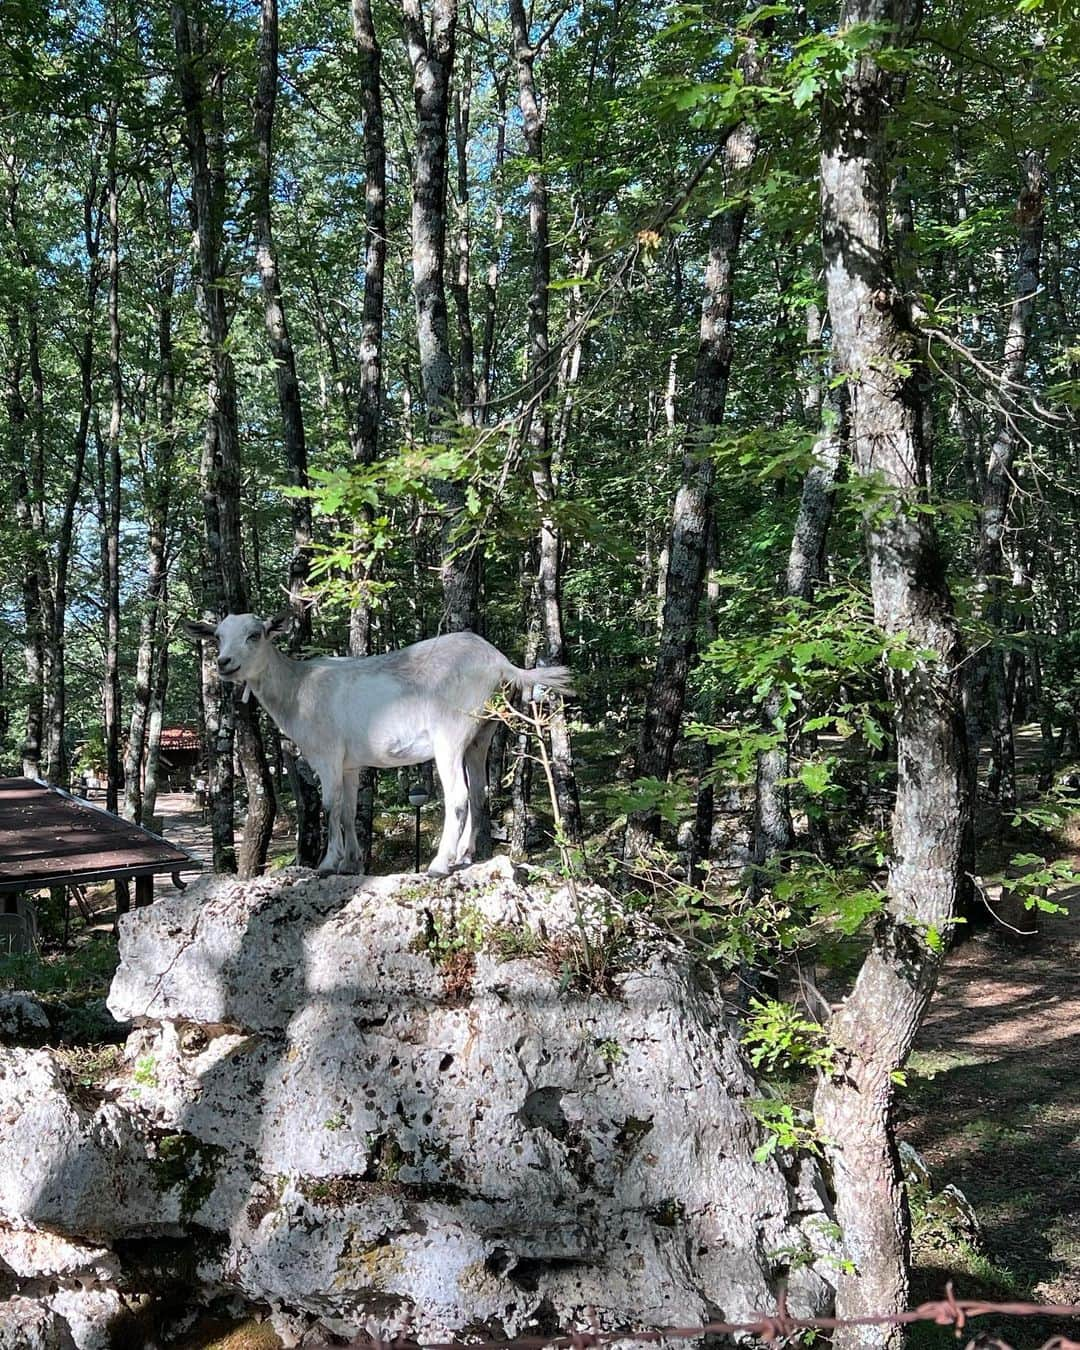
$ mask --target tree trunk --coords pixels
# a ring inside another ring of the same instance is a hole
[[[50,694],[47,762],[56,782],[67,783],[68,767],[65,736],[66,718],[66,634],[68,569],[74,541],[75,514],[81,498],[94,398],[94,357],[97,322],[96,307],[100,278],[98,259],[104,214],[98,189],[99,158],[96,150],[91,160],[89,178],[83,198],[83,237],[88,264],[86,282],[86,318],[81,347],[77,354],[80,379],[80,408],[74,443],[74,463],[66,497],[57,541],[51,639],[52,657],[50,673],[53,687]]]
[[[265,325],[274,366],[276,390],[282,427],[286,474],[291,486],[302,489],[309,487],[308,460],[302,402],[293,346],[286,316],[272,222],[271,189],[273,170],[273,138],[278,79],[278,0],[262,0],[260,29],[257,52],[258,74],[254,116],[255,163],[252,191],[256,261],[262,291]],[[293,544],[288,577],[290,605],[293,616],[290,647],[295,654],[310,643],[312,632],[310,608],[304,599],[312,557],[312,516],[310,498],[291,498]],[[298,757],[291,747],[284,751],[296,812],[297,862],[312,867],[318,862],[320,846],[320,794],[310,767],[298,763]]]
[[[528,223],[531,257],[531,285],[528,306],[528,391],[522,435],[529,447],[533,484],[540,520],[538,548],[538,592],[545,663],[552,665],[565,664],[560,575],[561,538],[555,510],[556,490],[552,470],[550,403],[554,392],[549,329],[549,302],[551,266],[548,221],[548,194],[543,165],[543,117],[535,80],[536,50],[531,44],[523,0],[508,0],[519,85],[519,100],[529,167]],[[563,832],[572,843],[580,843],[582,834],[580,809],[564,698],[556,694],[551,697],[550,730],[552,749],[552,769]]]
[[[353,31],[357,50],[363,121],[365,169],[365,275],[361,326],[360,367],[354,407],[349,409],[353,460],[360,466],[372,465],[380,455],[379,435],[382,411],[383,361],[384,285],[386,253],[386,156],[381,79],[382,53],[369,0],[352,0]],[[366,587],[370,576],[365,532],[373,517],[370,508],[365,507],[361,531],[361,546],[352,572],[356,591],[350,615],[349,649],[352,656],[362,657],[371,654],[371,607]],[[369,869],[372,851],[376,774],[371,768],[361,772],[358,790],[356,828],[363,871]]]
[[[695,375],[693,405],[680,486],[674,504],[669,536],[662,629],[634,764],[634,776],[665,780],[671,769],[684,707],[690,659],[695,646],[697,616],[705,574],[714,469],[712,456],[698,451],[708,444],[710,431],[722,422],[733,350],[732,327],[735,266],[748,206],[742,197],[757,155],[757,132],[747,123],[741,123],[726,139],[723,155],[736,204],[714,215],[709,232],[709,251]],[[646,852],[659,830],[660,817],[652,812],[633,816],[627,826],[625,850],[627,858]],[[752,38],[741,61],[747,75],[756,77],[759,65]]]
[[[246,613],[249,607],[243,565],[239,511],[241,490],[240,449],[234,366],[229,346],[230,318],[221,278],[226,270],[223,243],[226,180],[223,104],[224,68],[212,58],[203,12],[189,12],[187,0],[173,0],[172,23],[177,52],[177,78],[185,114],[192,179],[192,210],[197,242],[197,297],[209,361],[208,412],[200,473],[207,541],[207,607],[214,620],[223,612]],[[274,819],[275,801],[253,702],[234,703],[234,688],[222,684],[204,652],[203,664],[208,730],[216,719],[216,733],[208,747],[215,858],[227,860],[233,844],[233,805],[231,758],[234,727],[249,800],[239,870],[244,877],[258,874],[265,861]]]
[[[166,579],[166,539],[171,479],[176,438],[175,415],[175,372],[172,333],[172,306],[176,269],[173,265],[164,270],[159,285],[158,330],[158,362],[160,387],[155,418],[159,432],[157,453],[146,452],[144,498],[148,522],[146,578],[127,751],[125,758],[125,817],[137,822],[143,819],[143,770],[148,722],[151,710],[154,657],[160,625],[159,620]]]
[[[477,387],[477,421],[481,426],[487,422],[495,378],[495,345],[498,305],[501,242],[504,222],[502,195],[506,140],[507,104],[507,78],[501,70],[491,70],[496,106],[496,140],[491,184],[493,217],[489,256],[484,285],[484,317],[481,344],[480,370]]]
[[[472,81],[471,46],[466,53],[453,101],[455,154],[457,188],[454,209],[456,226],[455,235],[455,270],[450,285],[457,317],[458,350],[457,400],[462,422],[467,426],[478,425],[477,391],[475,365],[475,345],[472,320],[470,291],[471,261],[470,198],[468,163],[468,144],[470,124]]]
[[[157,656],[157,662],[145,746],[144,784],[141,807],[141,824],[148,826],[154,817],[159,786],[160,753],[161,737],[168,684],[168,631],[163,634]]]
[[[513,731],[515,760],[511,786],[512,816],[509,840],[509,853],[513,860],[525,860],[528,855],[528,817],[533,775],[533,751],[528,728],[520,721]],[[532,550],[523,555],[520,572],[524,597],[524,623],[526,634],[523,662],[527,669],[535,664],[542,640],[540,620],[541,609],[538,592],[538,569]],[[514,701],[518,707],[523,695]]]
[[[837,1317],[900,1311],[907,1303],[907,1220],[891,1122],[895,1074],[905,1061],[935,985],[943,945],[933,936],[947,934],[963,889],[971,813],[960,690],[962,652],[932,516],[918,509],[926,502],[930,454],[924,439],[925,380],[906,302],[894,282],[887,236],[886,111],[893,82],[869,50],[859,58],[823,111],[821,182],[823,248],[836,373],[848,381],[853,470],[890,488],[892,501],[868,505],[864,522],[875,618],[884,633],[936,654],[933,659],[886,673],[897,723],[898,785],[893,817],[888,899],[851,995],[827,1025],[828,1040],[838,1048],[840,1069],[817,1087],[815,1112],[831,1165],[845,1258],[853,1268],[838,1275]],[[889,34],[874,42],[903,43],[914,17],[904,0],[843,0],[840,27],[864,24]],[[843,1328],[836,1333],[836,1348],[901,1346],[903,1333],[893,1327]]]
[[[107,304],[109,335],[108,362],[111,398],[103,499],[105,508],[104,533],[105,664],[103,701],[107,772],[106,808],[116,814],[119,807],[120,754],[120,687],[119,672],[120,606],[119,549],[121,491],[120,441],[123,409],[123,392],[119,306],[120,272],[119,249],[119,195],[116,141],[118,109],[115,103],[109,107],[109,134],[106,189],[108,221],[108,275]]]
[[[833,508],[833,491],[845,435],[847,396],[841,388],[826,425],[815,441],[812,466],[805,475],[788,557],[785,580],[785,594],[791,599],[812,602],[817,584],[824,578],[826,541]],[[766,887],[766,872],[792,844],[793,836],[786,782],[790,772],[790,746],[785,727],[781,724],[779,695],[774,693],[767,698],[763,711],[763,727],[766,732],[780,731],[784,738],[776,746],[759,754],[757,765],[751,894],[757,897]],[[821,317],[814,304],[807,311],[807,349],[812,352],[820,351]],[[808,389],[803,401],[807,416],[817,416],[821,405],[819,378],[814,376],[815,389]]]
[[[431,18],[426,28],[419,0],[402,0],[417,122],[412,215],[413,273],[421,381],[428,422],[428,434],[435,443],[447,440],[453,423],[454,386],[445,286],[446,205],[448,162],[449,95],[457,22],[456,0],[431,0]],[[441,577],[444,601],[443,630],[479,629],[479,560],[476,550],[455,538],[464,506],[464,491],[458,482],[442,481],[434,486],[443,509]]]
[[[1013,464],[1021,437],[1017,422],[1024,390],[1029,337],[1039,283],[1045,218],[1046,169],[1042,154],[1030,150],[1025,158],[1016,215],[1019,228],[1019,244],[1013,300],[1005,343],[1003,364],[996,394],[998,411],[995,433],[982,482],[978,539],[976,548],[973,605],[975,615],[998,634],[1004,621],[1003,584],[1011,569],[1005,541],[1013,484]],[[1015,806],[1015,773],[1011,706],[1006,697],[1005,653],[997,643],[971,661],[965,700],[971,770],[976,775],[981,744],[988,730],[995,743],[989,792],[1005,811]]]

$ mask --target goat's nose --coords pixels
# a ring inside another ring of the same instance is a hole
[[[219,656],[217,663],[220,672],[227,669],[229,662],[227,658],[221,657]]]

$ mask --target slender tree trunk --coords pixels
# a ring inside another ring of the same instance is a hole
[[[357,465],[368,466],[378,459],[383,387],[383,341],[386,246],[386,156],[381,77],[382,53],[369,0],[352,0],[352,17],[359,69],[364,133],[365,181],[365,224],[364,291],[361,318],[360,364],[354,404],[349,410],[353,459]],[[371,608],[367,588],[370,577],[366,532],[372,521],[371,508],[365,508],[353,578],[356,591],[350,615],[349,648],[353,657],[371,654]],[[361,772],[358,794],[356,826],[363,870],[369,869],[371,859],[376,778],[374,769]]]
[[[457,0],[431,0],[429,22],[425,25],[420,0],[402,0],[417,122],[412,217],[413,274],[421,380],[430,437],[437,442],[447,439],[454,421],[454,385],[445,282],[446,211],[450,90],[457,21]],[[435,486],[443,511],[441,576],[444,601],[444,630],[478,629],[479,559],[476,550],[455,536],[462,522],[464,491],[456,481],[442,481]]]
[[[144,784],[141,807],[141,823],[148,826],[154,817],[159,786],[160,749],[169,674],[168,631],[164,631],[158,652],[145,746]]]
[[[511,790],[512,814],[509,842],[509,852],[512,859],[522,860],[528,857],[528,819],[533,773],[533,752],[527,727],[519,723],[514,732],[514,753],[515,759]],[[535,664],[542,640],[538,586],[539,571],[532,549],[523,555],[520,571],[524,598],[524,623],[526,635],[523,661],[527,669]]]
[[[492,177],[493,220],[489,256],[484,285],[484,316],[482,333],[480,370],[477,386],[477,421],[481,426],[487,422],[495,375],[495,349],[498,308],[501,242],[504,223],[502,191],[506,141],[507,99],[507,77],[500,71],[492,70],[491,75],[495,93],[496,110],[496,139]]]
[[[229,345],[230,318],[221,279],[226,267],[223,245],[225,197],[225,157],[223,111],[224,68],[212,59],[204,15],[190,0],[173,0],[172,21],[177,53],[177,77],[186,119],[188,149],[192,168],[192,209],[198,248],[198,299],[209,363],[208,412],[200,475],[207,537],[207,606],[214,620],[223,612],[246,612],[249,606],[242,554],[240,522],[240,450],[235,373]],[[239,868],[243,876],[257,875],[265,861],[273,824],[275,801],[253,702],[235,702],[233,689],[218,682],[214,664],[204,651],[203,664],[208,730],[216,733],[208,751],[216,871],[228,866],[233,840],[232,744],[234,728],[249,801]]]
[[[785,595],[809,604],[813,600],[817,584],[824,578],[826,541],[833,508],[833,491],[845,436],[847,397],[841,389],[825,426],[814,443],[813,464],[805,475],[788,557],[785,580]],[[793,835],[786,782],[790,769],[790,745],[780,719],[780,700],[776,694],[765,700],[763,723],[766,731],[782,730],[785,738],[772,749],[763,752],[758,756],[753,852],[755,870],[750,889],[758,894],[765,884],[765,871],[792,843]],[[820,350],[821,318],[816,306],[810,306],[807,315],[807,349],[814,353]],[[815,388],[804,394],[804,409],[808,417],[818,417],[821,404],[820,379],[814,376]]]
[[[50,710],[47,757],[55,781],[65,783],[69,777],[65,737],[66,719],[66,634],[68,570],[74,541],[75,514],[81,498],[94,398],[94,358],[97,321],[97,296],[100,285],[99,250],[104,214],[98,189],[99,157],[96,147],[91,159],[89,179],[83,198],[83,238],[88,264],[86,282],[86,318],[81,347],[77,355],[80,380],[80,408],[74,443],[74,461],[57,539],[53,613]]]
[[[810,603],[825,572],[826,541],[833,508],[833,490],[844,442],[847,398],[839,389],[833,414],[814,442],[814,463],[805,476],[790,547],[785,578],[786,597]],[[782,716],[780,695],[775,691],[767,696],[762,711],[762,730],[779,737],[777,743],[757,755],[751,873],[749,887],[750,898],[755,903],[771,887],[770,874],[795,842],[787,783],[790,776],[791,743]],[[740,972],[739,1002],[745,1010],[756,992],[777,996],[775,977],[747,963]],[[821,373],[815,372],[803,398],[805,414],[816,419],[821,415]],[[814,354],[820,350],[821,316],[815,304],[807,310],[807,349]]]
[[[291,486],[305,490],[309,485],[308,460],[301,394],[292,342],[286,316],[272,223],[271,188],[273,173],[273,139],[278,80],[278,0],[262,0],[258,53],[258,78],[254,117],[255,163],[252,186],[256,262],[262,291],[265,325],[273,361],[288,480]],[[310,498],[297,496],[291,500],[293,542],[288,581],[293,623],[289,645],[295,654],[311,642],[312,631],[310,609],[304,598],[311,564],[313,530]],[[295,802],[297,862],[314,867],[320,852],[320,793],[309,766],[299,763],[299,757],[291,744],[283,750]]]
[[[111,399],[104,486],[105,519],[104,524],[105,672],[103,701],[107,772],[106,808],[115,814],[119,808],[120,754],[120,693],[119,660],[120,622],[119,548],[121,497],[121,467],[120,444],[123,409],[123,385],[121,364],[119,222],[119,191],[116,141],[118,109],[114,102],[109,108],[109,136],[106,186],[108,222],[108,273],[107,304],[109,335],[108,361]]]
[[[26,728],[22,746],[22,772],[25,777],[36,778],[40,773],[44,708],[44,627],[40,591],[40,579],[36,548],[36,539],[30,519],[29,488],[24,469],[20,465],[15,469],[14,484],[16,520],[23,536],[30,544],[22,570],[22,592],[24,627],[23,644],[25,679],[27,690]],[[13,427],[18,428],[17,416],[11,416]]]
[[[454,299],[457,318],[458,346],[457,402],[462,422],[467,426],[478,425],[477,390],[475,364],[475,346],[471,309],[471,256],[470,199],[468,160],[472,84],[471,45],[466,51],[453,101],[454,138],[456,167],[455,234],[455,266],[450,288]]]
[[[735,267],[748,205],[739,195],[746,188],[757,154],[757,133],[748,123],[742,123],[727,136],[723,155],[736,204],[716,214],[709,228],[709,250],[695,376],[692,412],[680,486],[674,503],[669,539],[662,629],[634,764],[634,776],[665,780],[671,770],[685,702],[689,664],[695,645],[697,617],[705,573],[714,471],[712,456],[699,450],[722,420],[733,351],[732,324]],[[659,830],[659,815],[649,812],[630,818],[624,846],[627,858],[646,852]],[[742,64],[753,74],[759,66],[751,36]]]
[[[1006,542],[1016,449],[1022,440],[1017,422],[1023,397],[1030,332],[1039,285],[1045,218],[1046,169],[1042,154],[1030,150],[1026,156],[1016,214],[1019,230],[1019,245],[1012,304],[997,395],[998,412],[995,433],[982,483],[973,597],[975,612],[996,634],[1004,623],[1004,583],[1011,570]],[[989,730],[994,747],[989,786],[991,796],[1005,811],[1015,806],[1015,771],[1011,706],[1006,696],[1005,652],[996,644],[971,660],[965,699],[971,773],[976,774],[980,747]]]
[[[75,433],[74,460],[57,537],[53,612],[52,617],[52,659],[50,673],[53,686],[49,700],[50,715],[47,736],[47,760],[50,781],[66,784],[70,775],[66,746],[66,633],[68,572],[75,536],[75,514],[81,499],[92,412],[94,320],[97,281],[88,282],[88,319],[79,360],[82,392],[79,420]],[[96,265],[91,265],[91,272],[96,274]]]
[[[523,0],[508,0],[518,77],[519,97],[529,168],[528,227],[531,255],[531,286],[528,307],[528,395],[523,436],[529,447],[533,483],[540,519],[538,551],[538,594],[545,661],[553,666],[565,664],[560,575],[561,538],[555,510],[556,490],[552,470],[550,406],[554,392],[549,329],[549,292],[551,277],[547,186],[543,166],[543,119],[534,71],[536,52],[531,43]],[[581,816],[564,698],[553,695],[550,719],[553,775],[563,830],[572,842],[581,843]]]
[[[907,1217],[892,1128],[894,1076],[904,1062],[927,1007],[939,969],[941,945],[932,935],[947,933],[963,891],[971,808],[960,692],[961,646],[932,517],[919,509],[927,499],[929,456],[924,436],[925,379],[906,302],[895,284],[885,226],[887,212],[886,117],[892,80],[868,49],[844,77],[835,96],[824,105],[821,168],[822,231],[836,373],[846,378],[851,400],[851,441],[854,471],[889,487],[894,500],[866,508],[865,533],[876,622],[884,632],[936,655],[909,670],[886,673],[896,719],[898,771],[887,901],[853,991],[826,1027],[829,1041],[838,1048],[840,1069],[819,1084],[814,1105],[831,1168],[847,1268],[838,1274],[837,1316],[900,1311],[907,1301]],[[839,26],[875,25],[890,45],[904,41],[916,16],[903,0],[844,0]],[[837,1350],[902,1345],[898,1328],[844,1328],[836,1333]]]
[[[166,268],[159,283],[158,326],[158,359],[160,390],[156,406],[157,453],[146,455],[144,497],[148,523],[146,577],[127,750],[125,757],[125,817],[137,822],[143,819],[143,771],[148,723],[151,711],[154,658],[160,625],[159,621],[166,580],[166,542],[171,480],[176,437],[175,416],[175,369],[172,334],[172,307],[176,269],[172,266]]]
[[[31,389],[28,447],[30,452],[30,513],[37,540],[35,555],[39,572],[38,585],[42,614],[43,676],[44,692],[43,736],[44,776],[50,782],[63,782],[65,772],[62,738],[59,745],[51,733],[58,717],[62,727],[64,715],[64,681],[62,647],[57,644],[57,617],[54,575],[50,558],[50,532],[47,509],[45,379],[42,364],[36,299],[30,301],[26,311],[27,350]],[[27,252],[22,250],[22,262],[32,276],[32,262]]]
[[[31,515],[29,480],[25,469],[27,408],[22,389],[21,337],[17,317],[13,312],[8,318],[11,357],[7,372],[6,394],[8,426],[13,466],[13,492],[15,517],[21,536],[29,545],[24,552],[21,571],[24,679],[27,693],[25,732],[21,746],[22,772],[25,777],[37,778],[40,771],[44,706],[44,640],[38,560],[36,554],[36,536]]]

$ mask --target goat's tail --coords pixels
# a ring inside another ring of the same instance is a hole
[[[567,696],[574,694],[573,674],[567,666],[544,666],[527,669],[510,666],[507,677],[520,691],[524,692],[535,686],[540,686],[545,690]]]

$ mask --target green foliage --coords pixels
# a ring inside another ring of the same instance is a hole
[[[773,1000],[753,999],[743,1029],[742,1041],[748,1048],[751,1062],[755,1068],[762,1068],[769,1074],[805,1068],[829,1074],[835,1067],[835,1048],[827,1042],[823,1026],[804,1017],[793,1004]]]
[[[145,1055],[137,1059],[132,1076],[135,1083],[142,1087],[157,1087],[156,1058],[152,1055]]]
[[[746,780],[760,752],[798,736],[830,734],[877,752],[885,745],[890,704],[882,680],[887,670],[907,670],[932,659],[932,654],[913,645],[904,634],[886,635],[874,624],[866,592],[853,586],[837,586],[821,592],[813,604],[791,598],[764,604],[749,630],[736,622],[703,653],[704,677],[713,702],[735,701],[752,708],[769,707],[775,731],[750,729],[743,724],[713,726],[699,722],[692,725],[690,734],[707,741],[717,751],[716,774]],[[827,796],[833,784],[834,757],[816,758],[800,768],[797,779],[812,797]],[[737,615],[743,612],[742,598],[731,601]]]
[[[690,808],[690,798],[686,786],[676,781],[663,781],[648,777],[636,779],[625,787],[614,788],[602,794],[602,801],[607,812],[615,817],[654,813],[670,824],[675,824],[685,817]]]
[[[1047,860],[1044,856],[1030,853],[1019,853],[1010,858],[1010,866],[1018,870],[1020,874],[999,878],[1003,893],[1020,899],[1026,909],[1051,914],[1068,914],[1068,907],[1047,898],[1048,888],[1060,889],[1076,886],[1080,881],[1080,872],[1073,859]],[[990,885],[996,879],[990,878]]]
[[[776,1098],[749,1099],[747,1106],[753,1116],[762,1127],[765,1134],[764,1140],[756,1149],[753,1156],[755,1161],[763,1163],[779,1149],[821,1155],[823,1141],[809,1113]]]

